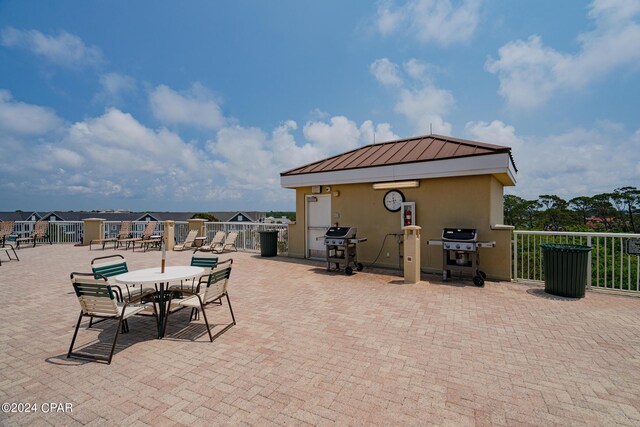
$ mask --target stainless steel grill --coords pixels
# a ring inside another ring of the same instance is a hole
[[[357,248],[358,244],[367,241],[367,238],[356,238],[357,227],[330,227],[324,235],[324,242],[326,251],[327,267],[327,271],[331,271],[332,264],[335,264],[335,270],[339,272],[342,265],[346,274],[351,275],[355,267],[359,272],[364,268],[363,264],[357,261]]]
[[[443,280],[448,280],[451,276],[452,271],[471,274],[473,277],[473,281],[476,286],[483,286],[486,275],[483,271],[479,270],[480,261],[478,248],[491,248],[495,247],[495,242],[478,242],[478,234],[476,229],[444,228],[442,235],[442,240],[430,240],[427,244],[434,245],[442,245],[443,251]]]

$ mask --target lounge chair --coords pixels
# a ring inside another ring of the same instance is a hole
[[[95,239],[91,240],[89,245],[90,251],[93,244],[102,244],[102,250],[104,250],[107,243],[113,243],[113,249],[116,249],[117,244],[118,240],[128,238],[130,233],[130,228],[131,222],[122,222],[121,225],[120,230],[117,236],[111,237],[105,237],[101,239]],[[126,229],[124,226],[125,223],[128,223],[128,227]]]
[[[128,249],[129,245],[133,242],[139,238],[133,238],[131,230],[132,226],[131,221],[122,221],[121,224],[120,229],[115,246],[115,248],[119,248],[121,244],[125,244],[125,250]]]
[[[161,249],[162,240],[163,240],[161,236],[154,235],[155,230],[157,223],[155,222],[149,222],[146,226],[144,231],[142,237],[138,238],[133,241],[133,250],[135,251],[136,244],[140,242],[140,246],[145,252],[152,245],[156,246]]]
[[[49,244],[53,244],[48,233],[48,222],[40,220],[35,223],[34,229],[30,236],[16,239],[16,248],[19,249],[22,242],[33,242],[33,247],[35,247],[38,239],[41,239],[49,242]]]
[[[195,248],[194,253],[198,251],[210,251],[217,252],[222,250],[224,242],[227,234],[223,231],[217,231],[212,240],[209,244],[201,246],[202,247]]]
[[[90,250],[92,250],[92,245],[97,244],[101,244],[102,246],[102,250],[104,250],[106,246],[107,243],[113,243],[113,249],[117,248],[116,247],[117,242],[118,238],[116,237],[104,237],[106,238],[99,239],[95,239],[91,240],[89,246]]]
[[[229,251],[233,250],[237,252],[236,241],[238,236],[238,232],[230,232],[227,236],[220,252]]]
[[[92,273],[71,273],[71,281],[81,307],[81,311],[76,326],[68,353],[67,358],[73,357],[106,362],[110,365],[121,328],[124,333],[129,331],[127,322],[128,318],[145,310],[150,305],[131,302],[117,302],[116,294],[108,283],[106,277]],[[87,353],[72,352],[80,325],[83,317],[91,318],[89,328],[94,318],[118,320],[118,322],[110,352],[108,357]]]
[[[13,232],[14,226],[14,221],[4,221],[0,223],[0,248],[4,249],[10,261],[14,258],[11,257],[10,249],[12,251],[15,257],[15,260],[19,260],[17,254],[13,245],[9,244],[7,241]],[[1,266],[1,259],[0,264]]]
[[[233,260],[229,259],[219,263],[216,268],[212,270],[205,282],[201,279],[195,292],[191,292],[186,290],[182,291],[184,298],[174,301],[177,305],[198,310],[202,312],[209,337],[211,342],[237,323],[236,322],[228,294],[228,281],[230,276]],[[221,301],[223,297],[226,297],[232,319],[232,322],[228,324],[220,331],[213,336],[211,331],[204,307],[213,302]],[[171,310],[168,310],[164,326],[165,330]],[[168,305],[172,305],[173,292]],[[189,320],[194,316],[195,310],[193,310]]]
[[[187,249],[191,249],[193,246],[198,233],[198,230],[190,230],[185,240],[182,244],[175,245],[173,249],[175,251],[181,251]]]

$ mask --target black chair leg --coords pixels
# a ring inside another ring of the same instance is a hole
[[[201,302],[200,304],[202,313],[208,333],[208,334],[212,343],[214,339],[211,333],[210,327],[208,321],[204,307]]]
[[[81,312],[77,322],[76,326],[69,350],[67,356],[67,358],[70,358],[77,335],[78,331],[83,315],[83,313]]]
[[[115,350],[117,340],[123,320],[123,318],[124,312],[123,314],[119,319],[118,324],[112,346],[110,354],[107,363],[110,364]]]
[[[225,293],[226,297],[229,307],[233,322],[234,326],[236,323],[235,317],[234,315],[230,301],[228,293]]]

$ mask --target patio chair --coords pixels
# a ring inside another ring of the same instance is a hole
[[[0,223],[0,248],[4,249],[10,261],[12,259],[10,251],[12,251],[16,260],[20,261],[13,245],[9,244],[7,241],[13,232],[14,226],[14,221],[4,221]],[[0,259],[0,265],[2,264]]]
[[[152,245],[156,246],[159,248],[161,248],[163,238],[160,236],[154,235],[157,223],[155,222],[149,222],[146,226],[144,231],[142,237],[133,240],[133,250],[135,251],[136,244],[140,242],[140,246],[145,252]]]
[[[105,237],[101,239],[95,239],[91,240],[89,246],[91,251],[92,244],[102,244],[102,250],[104,250],[107,243],[113,243],[113,249],[116,249],[117,243],[118,245],[118,240],[123,239],[129,238],[131,226],[130,222],[125,221],[121,223],[120,230],[117,236],[111,237]]]
[[[182,291],[184,298],[176,301],[177,305],[194,309],[201,311],[206,325],[209,337],[211,342],[237,323],[236,322],[228,294],[228,281],[230,276],[233,260],[229,259],[219,263],[215,269],[213,269],[205,280],[201,279],[195,292],[191,292],[186,290]],[[232,319],[231,323],[225,325],[223,329],[214,335],[211,334],[211,329],[206,315],[205,308],[208,304],[222,300],[224,296],[227,301]],[[164,325],[165,331],[171,309],[169,310]],[[194,310],[191,311],[190,322],[194,315]],[[173,293],[168,304],[172,304]],[[229,264],[224,266],[222,264]]]
[[[118,302],[112,286],[108,284],[106,277],[92,273],[79,273],[73,272],[71,276],[71,281],[81,307],[81,311],[76,326],[68,353],[67,358],[73,357],[101,361],[105,361],[110,365],[121,328],[124,333],[130,331],[126,322],[128,318],[145,310],[149,304],[140,304],[131,302]],[[94,318],[99,318],[104,320],[111,319],[117,320],[118,322],[110,352],[108,357],[93,354],[74,352],[73,349],[80,325],[83,317],[90,317],[90,328]]]
[[[36,222],[33,231],[29,237],[24,237],[16,239],[16,248],[19,249],[22,242],[26,242],[30,241],[33,242],[33,247],[35,247],[38,239],[41,239],[49,242],[49,244],[52,244],[52,241],[48,233],[48,222],[40,220]]]
[[[91,268],[93,273],[97,276],[102,276],[108,279],[120,274],[127,273],[129,270],[125,259],[122,255],[117,254],[94,258],[91,262]],[[126,285],[126,298],[123,294],[121,288],[117,285],[110,282],[111,286],[112,286],[119,290],[121,296],[121,300],[128,301],[139,298],[143,294],[153,291],[155,292],[155,288],[143,288],[140,284],[140,289],[136,290],[136,285]]]
[[[173,250],[176,251],[181,251],[187,249],[191,249],[193,246],[198,233],[198,230],[190,230],[186,237],[185,241],[181,244],[177,245],[174,246]]]
[[[218,257],[204,256],[201,257],[193,256],[190,265],[193,266],[202,267],[206,269],[213,270],[218,264]],[[178,285],[173,285],[168,289],[173,290],[181,290],[185,289],[183,281]],[[200,282],[207,280],[209,275],[212,271],[208,271],[206,274],[200,277]],[[190,287],[192,292],[195,291],[195,278],[191,283]]]
[[[195,248],[194,253],[198,251],[217,251],[222,250],[223,245],[226,235],[225,231],[217,231],[212,240],[209,244],[199,247]]]
[[[120,247],[121,243],[125,245],[125,250],[127,250],[130,244],[140,239],[132,236],[132,225],[131,221],[122,221],[120,229],[117,239],[115,247],[116,249]]]
[[[236,241],[238,236],[238,232],[232,232],[227,235],[227,236],[220,252],[229,251],[233,250],[237,252]]]

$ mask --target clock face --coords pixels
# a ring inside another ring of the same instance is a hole
[[[384,205],[386,209],[392,212],[396,212],[401,209],[401,205],[405,200],[403,193],[398,190],[390,190],[385,194],[384,199]]]

